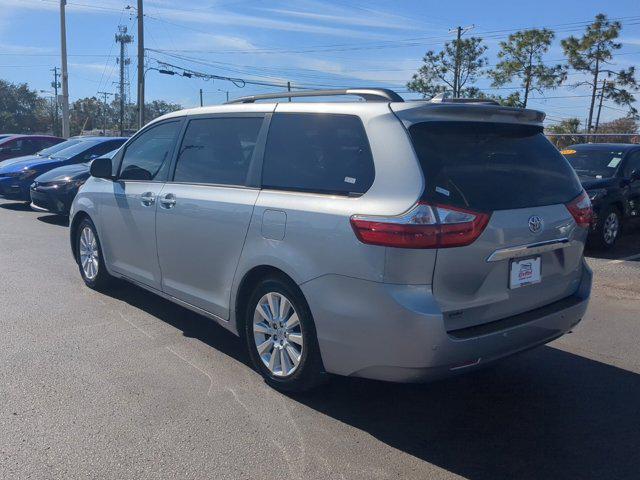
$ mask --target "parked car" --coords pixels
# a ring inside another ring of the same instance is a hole
[[[90,162],[63,166],[51,170],[36,178],[30,189],[31,203],[31,207],[37,210],[43,210],[62,215],[68,215],[71,204],[79,189],[86,181],[90,176]],[[114,150],[101,157],[112,158],[118,150]]]
[[[590,201],[566,159],[543,135],[541,111],[502,107],[490,102],[433,101],[405,102],[393,91],[378,89],[273,94],[246,98],[225,105],[174,112],[152,122],[126,143],[112,159],[96,159],[91,166],[91,175],[71,204],[70,245],[84,283],[91,288],[105,288],[114,277],[124,279],[211,318],[245,339],[253,365],[271,386],[284,390],[303,390],[319,384],[327,373],[401,382],[420,381],[469,370],[560,337],[579,322],[587,307],[592,275],[582,256],[591,214]],[[358,95],[367,102],[305,102],[253,103],[283,96]]]
[[[612,249],[622,232],[623,225],[628,221],[640,217],[640,145],[634,144],[580,144],[567,147],[562,152],[577,173],[593,204],[594,215],[588,243],[598,248]]]
[[[0,161],[16,157],[34,154],[39,151],[64,141],[64,139],[59,137],[40,135],[2,135],[0,138]]]
[[[6,198],[15,200],[30,201],[30,186],[36,177],[55,168],[86,162],[102,155],[120,146],[127,140],[123,137],[78,137],[68,141],[67,148],[58,149],[46,156],[38,155],[32,157],[10,160],[0,163],[0,194]]]

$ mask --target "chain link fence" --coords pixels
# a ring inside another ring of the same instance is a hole
[[[595,133],[581,133],[559,134],[546,132],[546,136],[559,148],[563,148],[570,145],[584,143],[627,143],[640,144],[640,134],[636,133],[605,133],[601,134]]]

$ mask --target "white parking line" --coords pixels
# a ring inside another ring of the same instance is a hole
[[[640,254],[636,254],[631,256],[620,259],[612,260],[608,261],[607,264],[615,264],[622,263],[626,261],[631,261],[640,258]]]

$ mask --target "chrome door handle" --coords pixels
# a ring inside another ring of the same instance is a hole
[[[160,200],[161,207],[168,209],[172,208],[174,207],[176,203],[176,199],[175,195],[171,193],[166,193],[168,194],[163,195]]]
[[[155,196],[153,192],[146,192],[141,195],[140,199],[143,206],[152,206],[155,202]]]

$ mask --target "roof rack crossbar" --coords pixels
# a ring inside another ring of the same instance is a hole
[[[404,102],[403,98],[392,90],[380,88],[363,88],[359,89],[335,89],[325,90],[289,91],[248,96],[242,97],[226,102],[226,104],[231,104],[254,103],[259,100],[286,98],[313,97],[322,96],[343,96],[348,95],[360,97],[368,102]]]

